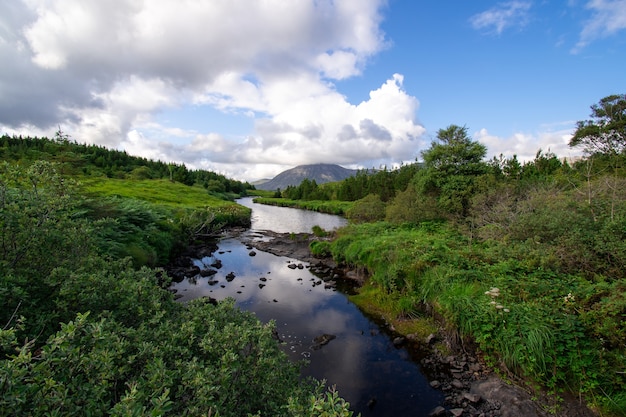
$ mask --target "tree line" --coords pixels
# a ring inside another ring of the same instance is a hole
[[[146,158],[130,155],[125,151],[110,149],[103,146],[85,144],[70,140],[68,136],[59,130],[54,138],[13,136],[3,135],[0,139],[0,159],[10,161],[34,161],[43,159],[58,163],[58,170],[63,174],[87,176],[105,176],[109,178],[126,179],[167,179],[187,185],[200,184],[210,192],[243,194],[247,191],[254,188],[251,184],[231,179],[221,174],[205,170],[190,170],[183,164],[151,160]]]

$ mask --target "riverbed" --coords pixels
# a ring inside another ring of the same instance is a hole
[[[274,321],[284,350],[292,361],[304,361],[303,375],[325,380],[329,386],[335,385],[341,394],[351,405],[351,409],[364,416],[426,416],[443,401],[443,393],[432,388],[421,370],[416,353],[394,342],[394,336],[383,324],[365,316],[346,296],[352,284],[332,276],[314,273],[311,263],[284,256],[279,256],[253,248],[248,242],[255,239],[265,240],[273,238],[263,230],[286,233],[308,233],[315,224],[328,231],[345,225],[345,218],[295,209],[255,205],[250,199],[241,203],[252,208],[252,228],[235,237],[224,237],[217,242],[217,250],[192,260],[198,270],[212,272],[199,274],[172,284],[181,302],[205,296],[219,300],[233,298],[239,308],[253,312],[263,322]]]

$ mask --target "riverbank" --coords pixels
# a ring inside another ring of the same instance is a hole
[[[287,256],[310,264],[312,268],[317,268],[333,275],[333,279],[348,280],[357,284],[361,288],[360,295],[351,297],[366,313],[379,319],[392,336],[395,345],[422,351],[423,357],[421,364],[433,387],[442,391],[446,397],[444,405],[432,411],[432,415],[526,417],[555,415],[561,417],[592,417],[596,415],[576,398],[556,398],[524,386],[523,381],[515,381],[509,376],[501,377],[495,368],[486,363],[481,353],[468,341],[461,341],[457,332],[449,329],[441,320],[437,320],[426,314],[419,317],[408,317],[385,310],[382,306],[390,303],[380,298],[387,296],[381,291],[376,292],[366,285],[367,277],[364,271],[355,271],[336,264],[332,259],[313,256],[309,248],[310,242],[320,239],[311,234],[304,233],[294,234],[288,233],[258,232],[245,234],[240,230],[231,230],[228,235],[237,235],[243,243],[251,247],[280,256]]]
[[[482,354],[469,341],[461,342],[456,331],[450,330],[446,324],[427,315],[415,318],[401,316],[392,316],[382,308],[376,307],[385,304],[381,291],[364,296],[370,300],[354,300],[369,315],[379,316],[394,338],[394,345],[425,351],[426,355],[421,364],[430,380],[431,386],[445,392],[445,404],[432,412],[432,416],[462,416],[541,417],[551,415],[561,417],[596,417],[595,413],[590,410],[578,398],[549,396],[526,387],[522,381],[513,381],[510,376],[500,376],[497,369],[487,364]],[[256,235],[247,235],[242,238],[243,242],[255,248],[281,256],[294,258],[318,267],[323,266],[335,276],[334,278],[354,281],[364,290],[367,280],[366,272],[353,270],[337,264],[330,258],[314,257],[309,248],[310,242],[320,239],[311,234],[303,233],[296,234],[264,232]],[[426,334],[423,329],[435,330]],[[412,332],[415,328],[423,331]],[[372,302],[377,297],[379,302]]]

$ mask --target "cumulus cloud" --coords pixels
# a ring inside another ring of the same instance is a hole
[[[622,30],[626,29],[626,0],[590,0],[585,7],[593,12],[590,19],[586,21],[580,35],[579,41],[572,52],[577,53],[594,40],[611,36]]]
[[[511,1],[509,2],[501,3],[490,9],[475,15],[470,18],[470,23],[474,29],[485,30],[491,31],[500,34],[507,28],[516,26],[521,27],[525,26],[528,21],[528,13],[532,5],[529,1]]]
[[[473,139],[487,146],[489,159],[502,155],[507,158],[513,157],[515,154],[519,160],[523,162],[534,160],[538,151],[547,152],[551,152],[560,157],[568,157],[579,156],[583,153],[579,150],[570,148],[568,144],[574,131],[574,122],[568,122],[553,127],[545,126],[541,132],[535,133],[516,133],[509,137],[505,138],[490,134],[487,129],[483,128],[473,134]]]
[[[404,92],[402,75],[397,74],[384,81],[363,103],[353,104],[335,90],[334,82],[359,75],[369,58],[388,46],[380,27],[385,0],[310,0],[297,2],[232,0],[223,3],[194,0],[167,0],[156,2],[81,0],[24,0],[0,4],[0,52],[16,65],[0,67],[0,125],[5,131],[22,130],[41,132],[61,125],[78,141],[116,147],[144,156],[181,162],[200,168],[216,167],[233,175],[253,174],[247,164],[257,164],[259,174],[264,169],[289,167],[296,164],[323,162],[363,165],[389,160],[408,160],[417,153],[419,137],[425,132],[417,120],[418,101]],[[218,132],[175,129],[158,124],[159,112],[189,106],[205,107],[251,119],[252,130],[233,138]]]

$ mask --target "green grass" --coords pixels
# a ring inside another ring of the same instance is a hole
[[[250,209],[242,206],[231,201],[227,201],[211,195],[203,188],[199,186],[187,186],[183,184],[162,179],[156,180],[135,180],[98,178],[96,179],[83,179],[82,184],[86,193],[93,197],[100,196],[130,198],[147,202],[166,209],[177,216],[183,216],[195,211],[209,211],[214,213],[217,221],[231,225],[249,225]]]
[[[623,346],[624,322],[617,317],[623,315],[625,279],[607,284],[600,276],[592,281],[582,276],[560,272],[542,261],[542,250],[526,250],[528,243],[471,242],[443,223],[410,227],[380,222],[353,225],[340,229],[329,248],[335,260],[369,271],[368,285],[352,300],[365,310],[390,319],[413,314],[411,306],[416,303],[427,303],[437,316],[446,320],[441,326],[458,329],[462,336],[473,338],[484,352],[518,376],[540,384],[553,393],[570,390],[608,405],[609,400],[601,400],[604,392],[611,393],[610,400],[620,404],[626,390]],[[486,294],[492,287],[500,288],[497,297]]]
[[[156,204],[172,207],[202,208],[207,207],[223,207],[233,205],[233,203],[209,195],[205,189],[199,186],[195,186],[191,187],[183,184],[162,179],[156,180],[135,180],[98,178],[96,179],[86,179],[82,180],[85,189],[89,194],[96,195],[117,196],[131,198],[135,198]]]

